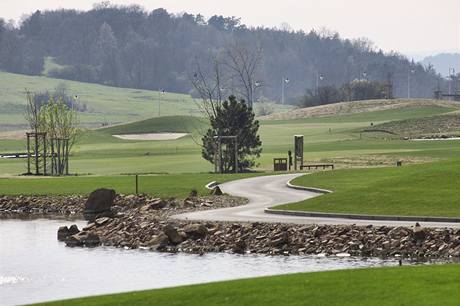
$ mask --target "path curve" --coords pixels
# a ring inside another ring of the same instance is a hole
[[[271,222],[303,224],[344,224],[402,226],[413,226],[416,222],[404,221],[366,220],[347,219],[343,218],[313,217],[304,217],[268,214],[263,209],[278,205],[296,202],[320,196],[321,194],[308,191],[289,188],[286,185],[288,181],[305,174],[299,173],[293,174],[263,176],[243,179],[229,182],[219,185],[224,192],[234,196],[243,197],[249,200],[249,204],[236,207],[217,209],[187,213],[174,216],[174,218],[185,220],[216,221],[243,222]],[[423,226],[430,227],[451,227],[460,228],[460,223],[434,222],[420,222]]]

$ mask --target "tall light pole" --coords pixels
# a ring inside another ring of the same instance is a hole
[[[411,75],[415,73],[415,70],[413,69],[409,69],[408,72],[408,89],[407,91],[408,95],[407,96],[409,100],[411,97]]]
[[[455,72],[455,68],[451,67],[449,69],[449,75],[450,79],[448,83],[449,89],[449,99],[450,101],[452,97],[450,96],[452,93],[452,83],[454,79]]]
[[[162,89],[158,91],[158,117],[162,116],[161,115],[161,103],[162,95],[166,92],[164,91],[166,90]]]
[[[284,77],[283,77],[281,81],[281,100],[282,98],[281,104],[284,105],[285,103],[285,84],[288,84],[290,80],[288,79],[290,78]]]
[[[319,82],[323,80],[324,78],[323,74],[322,74],[318,72],[317,71],[316,78],[316,95],[319,95]]]
[[[249,105],[252,109],[253,105],[255,98],[255,90],[259,87],[261,86],[261,82],[257,81],[256,81],[252,83],[251,90],[251,94],[250,101],[248,101],[249,103]]]

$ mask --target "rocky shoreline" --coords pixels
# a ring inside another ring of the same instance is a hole
[[[374,257],[426,258],[439,259],[460,258],[460,229],[452,229],[424,228],[419,226],[405,227],[340,225],[305,225],[266,223],[191,222],[173,219],[173,215],[189,211],[235,206],[243,204],[242,199],[225,196],[202,197],[190,197],[182,201],[175,199],[164,200],[143,195],[131,196],[116,195],[112,217],[98,216],[83,229],[62,227],[58,230],[58,238],[69,246],[95,247],[101,245],[130,249],[138,248],[164,252],[181,252],[201,254],[208,252],[229,252],[241,254],[253,253],[273,255],[303,255],[314,254]],[[31,215],[37,211],[82,216],[86,197],[0,197],[0,214],[16,212],[17,215]]]

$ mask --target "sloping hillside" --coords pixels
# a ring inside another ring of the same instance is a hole
[[[282,120],[306,118],[320,117],[337,116],[379,111],[400,109],[425,108],[438,109],[438,113],[460,110],[460,103],[456,102],[424,99],[415,99],[411,100],[403,99],[396,99],[392,100],[373,100],[349,102],[344,102],[318,106],[298,109],[286,112],[274,114],[261,118],[265,120]]]
[[[413,118],[404,120],[387,122],[374,126],[372,129],[386,131],[400,136],[411,137],[436,136],[460,135],[460,112],[455,112],[450,114],[420,118]]]
[[[112,87],[90,83],[78,82],[38,76],[31,76],[0,72],[0,131],[24,129],[26,123],[23,116],[26,103],[25,96],[25,89],[35,92],[53,91],[58,84],[64,83],[70,96],[78,95],[77,102],[86,105],[87,111],[81,113],[81,123],[88,127],[99,127],[103,124],[110,124],[134,121],[158,116],[175,115],[198,115],[199,111],[191,96],[172,93],[161,93],[154,91]],[[158,103],[162,104],[159,111]]]
[[[168,132],[181,133],[193,133],[197,130],[201,130],[207,126],[206,121],[200,118],[188,116],[165,116],[167,117],[153,118],[131,123],[114,126],[106,128],[99,129],[101,132],[113,134],[131,134],[154,133]]]

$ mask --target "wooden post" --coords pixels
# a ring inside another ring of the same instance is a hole
[[[238,147],[237,136],[235,136],[234,141],[235,157],[235,173],[238,173]]]
[[[136,173],[135,178],[135,190],[137,196],[138,194],[138,176]]]
[[[44,164],[44,174],[46,177],[47,173],[46,161],[47,155],[47,147],[46,136],[46,132],[43,136],[43,144],[44,148],[43,150],[44,154],[43,158]]]
[[[69,148],[69,141],[70,140],[66,139],[66,148],[65,153],[66,151],[65,155],[66,154],[65,158],[66,162],[66,175],[69,175],[69,153],[70,155]]]
[[[220,173],[222,174],[224,172],[222,158],[222,145],[221,138],[219,138],[219,161]]]
[[[30,159],[30,134],[28,133],[26,133],[27,139],[27,160],[28,172],[26,173],[31,174]]]
[[[58,155],[58,175],[60,176],[62,174],[62,170],[61,155],[61,140],[59,139],[57,139]]]
[[[218,146],[216,142],[214,141],[213,145],[214,147],[214,173],[218,173],[218,164],[217,166],[218,160]]]
[[[51,175],[55,175],[55,156],[54,141],[55,141],[53,137],[51,140]]]
[[[35,170],[35,174],[38,175],[39,173],[39,168],[38,151],[38,136],[36,132],[34,135],[35,145],[34,143],[35,153],[35,165],[36,169]]]

